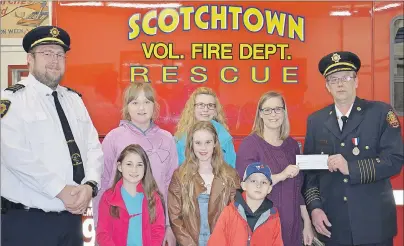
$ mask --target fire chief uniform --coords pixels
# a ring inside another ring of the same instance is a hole
[[[11,217],[17,210],[4,208],[3,199],[9,204],[18,204],[25,208],[17,211],[27,211],[22,219],[34,216],[30,211],[43,211],[50,216],[54,215],[55,224],[53,230],[62,230],[57,222],[60,215],[76,216],[74,227],[80,222],[77,232],[81,234],[81,216],[71,214],[66,211],[63,202],[55,196],[67,185],[77,185],[73,178],[73,162],[65,137],[52,94],[53,90],[37,80],[31,74],[16,85],[1,92],[1,183],[2,209],[2,243],[7,242],[9,233],[15,233],[15,228],[11,228],[16,218]],[[85,174],[81,184],[91,181],[100,182],[103,162],[103,155],[97,132],[92,122],[85,106],[79,94],[65,87],[58,85],[56,89],[59,100],[70,126],[75,141],[80,151],[81,159]],[[37,226],[30,224],[25,229],[32,233],[42,228],[41,221],[36,221]],[[44,245],[59,245],[48,241],[49,238],[44,237]],[[28,232],[21,228],[21,238]],[[66,235],[66,243],[69,239],[69,235]]]
[[[309,212],[316,208],[322,208],[332,225],[329,229],[331,233],[331,240],[348,245],[357,245],[381,242],[393,237],[397,233],[396,212],[396,207],[391,184],[389,178],[400,172],[403,162],[403,145],[399,123],[389,105],[379,102],[369,101],[356,98],[350,113],[349,118],[342,132],[338,124],[335,105],[331,105],[311,115],[308,120],[307,133],[304,149],[304,154],[326,154],[330,155],[341,154],[348,162],[349,175],[344,175],[340,172],[314,171],[306,172],[303,192]],[[355,143],[359,140],[357,146],[360,154],[354,155]],[[321,238],[326,242],[326,238]]]
[[[404,161],[403,152],[403,144],[400,124],[390,105],[380,102],[366,100],[356,97],[348,116],[348,120],[344,124],[342,115],[334,104],[328,106],[310,115],[307,124],[307,130],[304,149],[304,154],[325,154],[330,155],[341,154],[346,160],[348,164],[349,175],[344,175],[340,172],[330,172],[326,170],[305,172],[305,179],[302,191],[310,215],[315,208],[323,209],[332,226],[327,228],[331,233],[330,239],[320,234],[322,240],[328,245],[392,245],[391,241],[397,232],[396,206],[389,177],[400,173]],[[354,67],[358,69],[357,63],[350,63],[351,55],[342,53],[341,63],[329,64],[334,69],[346,70]],[[327,66],[322,69],[326,70]]]

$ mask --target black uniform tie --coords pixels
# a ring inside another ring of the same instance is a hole
[[[347,116],[341,116],[341,119],[343,123],[342,127],[342,131],[341,129],[342,132],[347,122],[348,118]]]
[[[83,164],[79,149],[75,141],[70,127],[68,121],[59,101],[58,96],[56,91],[55,91],[51,94],[54,98],[55,105],[63,130],[64,135],[66,140],[71,157],[71,159],[73,167],[73,179],[76,183],[80,184],[84,177],[84,175],[85,177]]]

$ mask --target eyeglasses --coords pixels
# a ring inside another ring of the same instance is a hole
[[[269,115],[273,112],[275,112],[275,114],[280,114],[284,111],[284,107],[280,107],[272,108],[269,107],[261,109],[261,112],[265,115]]]
[[[345,76],[340,78],[336,77],[327,78],[327,82],[332,85],[340,84],[339,83],[340,81],[343,85],[344,84],[353,80],[357,77],[353,76]]]
[[[209,110],[213,110],[216,109],[216,104],[212,103],[204,104],[206,103],[196,103],[195,106],[199,109],[204,109],[207,105],[207,107]]]
[[[43,55],[47,60],[51,60],[55,58],[59,61],[65,60],[66,56],[65,54],[56,54],[52,52],[46,51],[44,52],[33,52],[30,54],[34,54],[38,53],[43,54]]]

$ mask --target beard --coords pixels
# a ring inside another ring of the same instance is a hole
[[[44,84],[53,89],[56,89],[62,79],[63,75],[63,73],[59,68],[60,73],[56,74],[55,74],[48,72],[46,68],[42,72],[40,69],[34,68],[32,72],[33,76],[39,81]]]

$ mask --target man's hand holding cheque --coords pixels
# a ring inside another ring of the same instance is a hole
[[[348,163],[344,157],[340,154],[335,154],[337,155],[332,155],[328,157],[328,161],[327,162],[329,171],[332,172],[339,171],[343,174],[345,175],[349,175]]]

